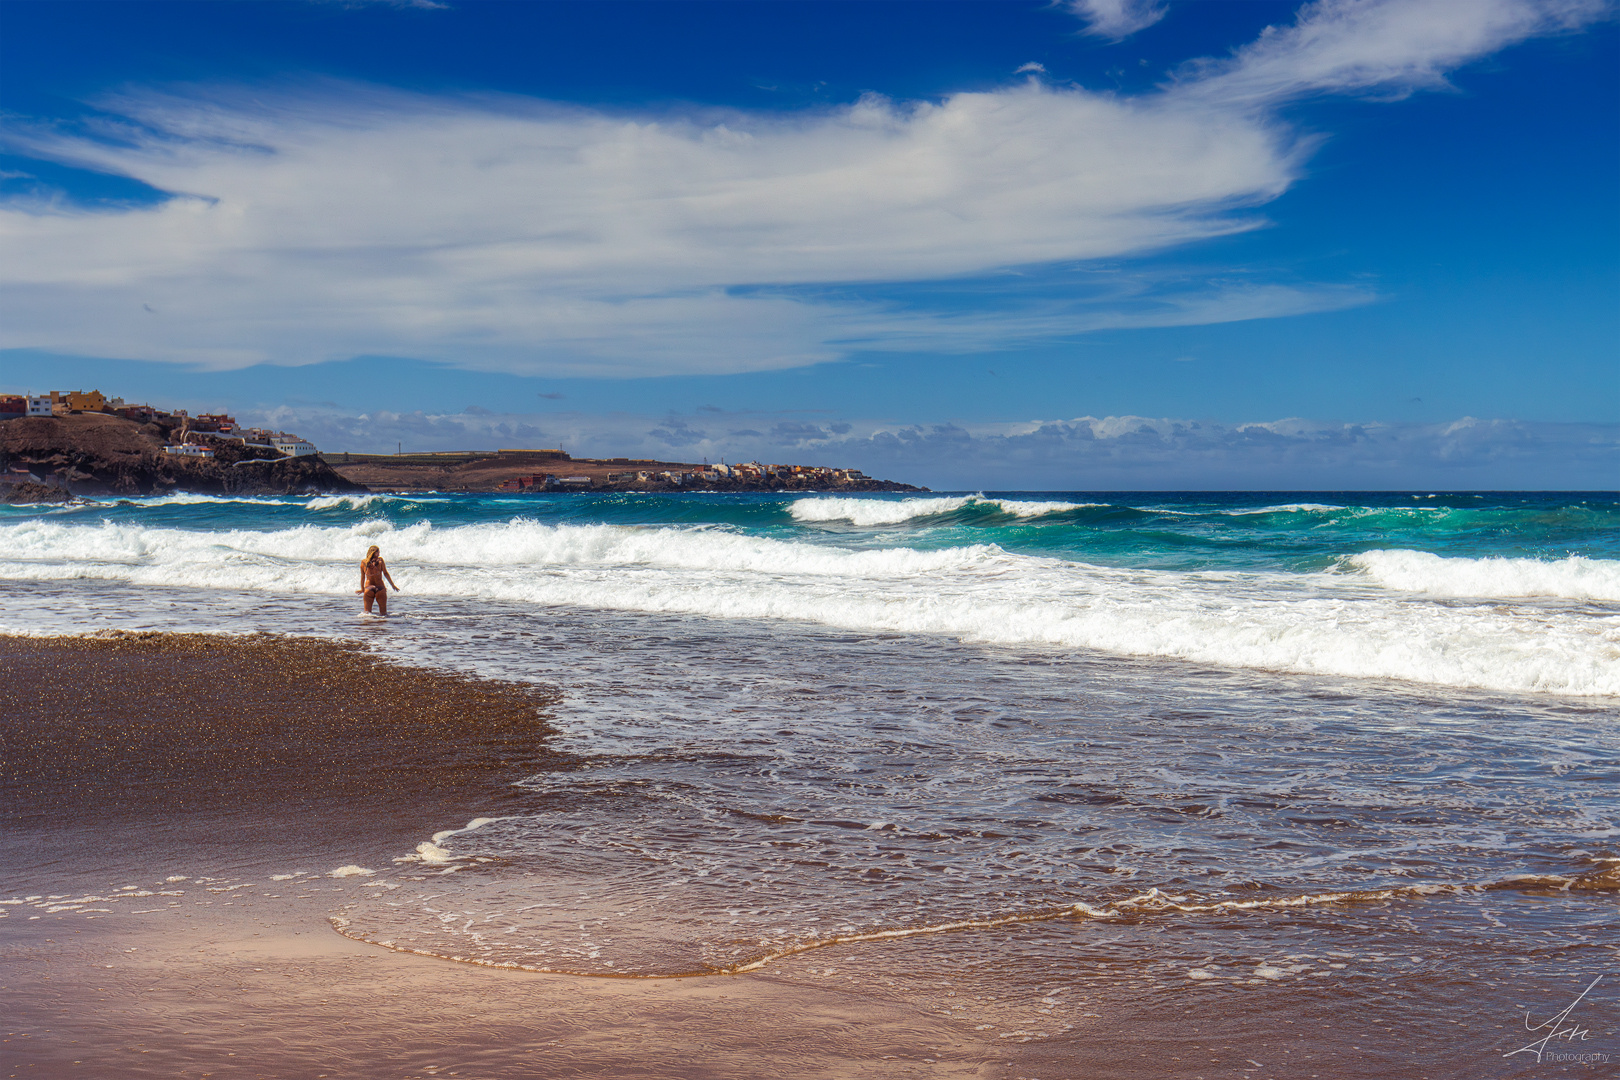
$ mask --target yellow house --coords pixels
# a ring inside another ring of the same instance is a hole
[[[63,412],[101,412],[108,411],[108,401],[97,389],[88,392],[80,391],[65,392],[55,391],[51,393],[55,412],[59,415]]]

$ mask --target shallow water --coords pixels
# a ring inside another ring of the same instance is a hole
[[[344,934],[389,947],[481,963],[597,975],[678,975],[760,969],[803,980],[882,987],[1056,1055],[1086,1027],[1078,1000],[1251,994],[1236,1011],[1339,1006],[1379,1036],[1363,1074],[1402,1075],[1410,1025],[1468,1048],[1468,1075],[1512,1075],[1529,1057],[1501,1058],[1523,1014],[1562,1007],[1596,976],[1619,986],[1620,750],[1614,502],[1492,498],[1489,506],[1324,508],[1326,499],[1042,509],[1087,499],[1021,496],[1018,501],[682,499],[342,501],[140,506],[34,515],[7,523],[5,629],[40,632],[111,627],[307,633],[359,638],[400,659],[561,686],[558,746],[576,765],[517,780],[522,796],[490,821],[422,821],[416,850],[403,848],[333,915]],[[356,616],[348,563],[365,542],[381,543],[405,591],[387,622]],[[1383,547],[1396,519],[1459,518],[1422,549]],[[1619,1062],[1614,991],[1602,982],[1582,1006]],[[1110,566],[1097,553],[1149,514],[1174,520]],[[1103,648],[1075,624],[1148,634],[1152,647]],[[1062,537],[1019,539],[1047,517],[1064,520]],[[1426,592],[1395,579],[1394,565],[1429,574]]]

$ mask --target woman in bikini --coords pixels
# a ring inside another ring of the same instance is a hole
[[[370,615],[373,599],[377,602],[380,615],[387,616],[388,594],[382,583],[385,577],[389,586],[398,591],[398,586],[394,582],[380,553],[379,547],[373,544],[367,551],[365,559],[361,562],[362,589],[356,591],[364,597],[364,612]]]

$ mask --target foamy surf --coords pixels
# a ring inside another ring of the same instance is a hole
[[[1620,561],[1573,556],[1558,560],[1492,557],[1482,558],[1449,558],[1427,552],[1404,550],[1374,550],[1350,556],[1344,562],[1371,580],[1388,588],[1448,597],[1553,597],[1566,599],[1620,601]]]
[[[1551,596],[1618,597],[1610,562],[1571,559],[1546,569],[1529,561],[1358,556],[1366,573],[1198,572],[1113,568],[978,544],[929,550],[900,547],[867,550],[704,528],[544,524],[524,519],[440,528],[426,521],[400,527],[379,518],[347,526],[211,532],[36,517],[0,527],[0,577],[33,581],[112,580],[144,585],[351,596],[356,554],[373,541],[382,545],[400,584],[411,594],[732,619],[790,619],[856,631],[943,634],[981,642],[1065,647],[1224,666],[1424,683],[1516,693],[1620,696],[1620,633],[1609,623],[1557,608],[1439,605],[1390,585],[1422,573],[1425,590],[1447,582],[1458,596],[1478,574],[1499,589],[1503,563],[1526,584],[1546,574]]]

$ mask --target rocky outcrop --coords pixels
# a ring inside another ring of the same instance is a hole
[[[63,417],[28,417],[0,422],[0,463],[7,475],[82,496],[148,496],[180,491],[210,494],[299,494],[321,492],[362,492],[368,489],[337,474],[319,455],[288,459],[267,448],[249,447],[237,442],[194,434],[191,440],[214,450],[214,457],[184,457],[165,453],[163,448],[175,433],[171,424],[138,422],[105,414],[88,413]]]
[[[78,501],[72,494],[59,488],[32,482],[25,481],[20,483],[8,484],[0,488],[0,502],[13,505],[34,504],[71,503]]]

